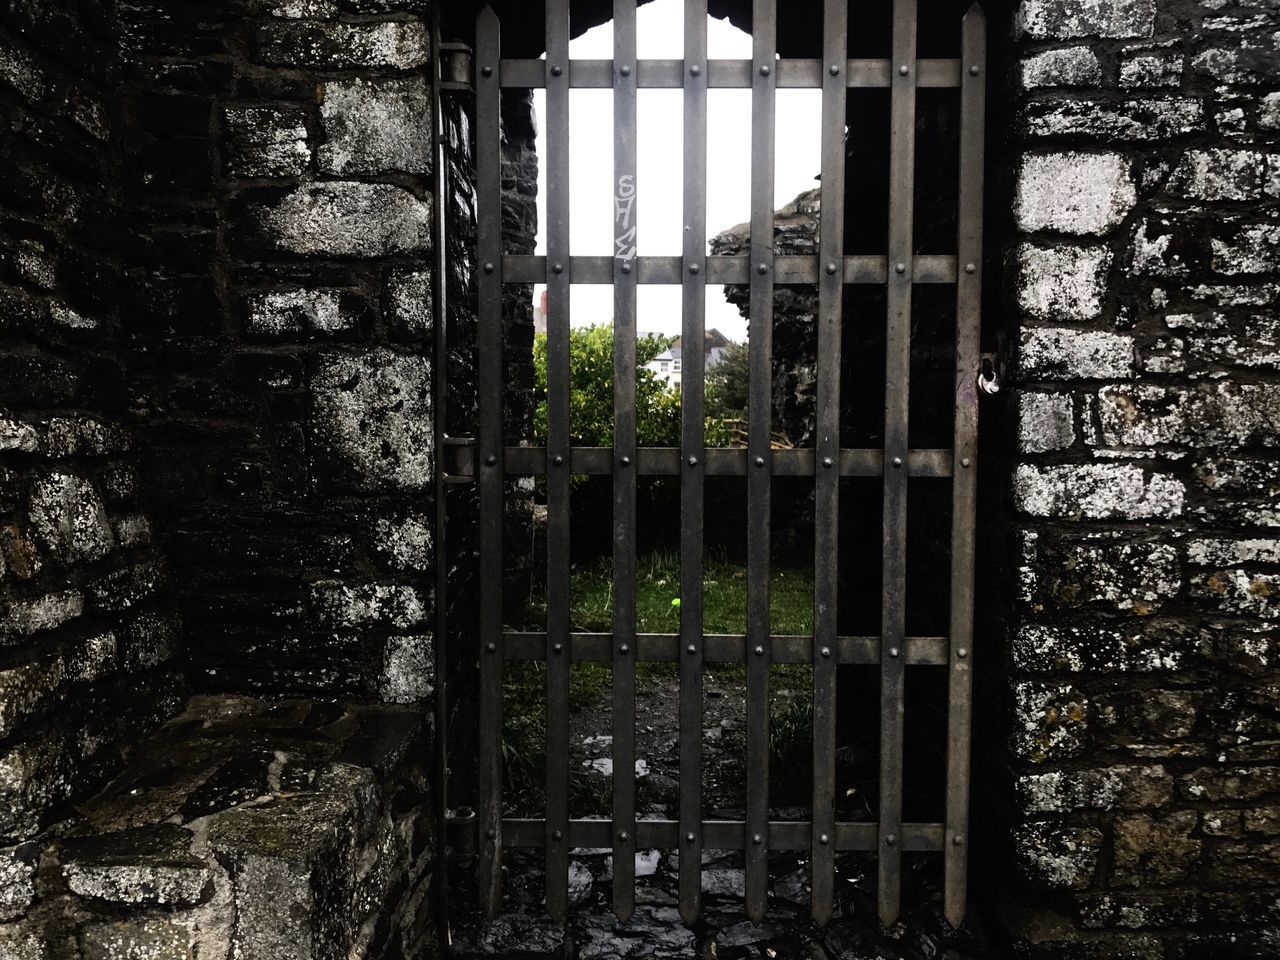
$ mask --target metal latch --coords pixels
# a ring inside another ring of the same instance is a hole
[[[472,48],[464,43],[446,42],[439,45],[440,58],[441,88],[445,90],[474,91],[473,73],[474,65],[474,56]]]
[[[445,483],[466,483],[474,480],[476,472],[475,467],[476,443],[473,437],[457,437],[445,436],[443,442],[442,461]]]
[[[977,376],[977,385],[982,392],[989,395],[996,395],[1001,388],[999,356],[995,353],[984,353],[982,355]]]

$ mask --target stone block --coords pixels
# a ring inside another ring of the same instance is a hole
[[[384,313],[390,323],[393,336],[405,340],[429,341],[433,334],[433,286],[430,272],[418,269],[393,267],[388,270],[385,278],[383,299]]]
[[[165,584],[167,575],[163,562],[149,560],[123,567],[93,581],[87,585],[86,590],[91,602],[100,609],[116,613],[130,609],[159,592]]]
[[[1014,692],[1014,716],[1010,745],[1017,756],[1036,763],[1076,756],[1085,748],[1089,723],[1090,701],[1074,687],[1068,684],[1029,681],[1016,684]]]
[[[1229,539],[1223,538],[1200,538],[1188,540],[1186,544],[1187,559],[1190,564],[1201,566],[1226,566],[1253,563],[1280,564],[1280,538],[1266,538]]]
[[[224,111],[225,143],[225,171],[230,178],[270,178],[298,176],[306,172],[310,164],[311,155],[308,140],[307,113],[306,108],[293,106],[233,106]]]
[[[208,863],[191,852],[193,835],[185,828],[169,822],[101,835],[76,837],[61,841],[59,855],[62,875],[71,891],[79,896],[132,907],[148,906],[183,907],[200,903],[211,886],[212,874]]]
[[[195,955],[194,933],[188,925],[176,921],[163,919],[135,919],[84,924],[80,932],[80,947],[83,960],[191,960]]]
[[[1198,75],[1225,86],[1248,86],[1274,84],[1280,77],[1280,42],[1274,37],[1274,31],[1258,30],[1254,36],[1205,46],[1192,58],[1192,69]]]
[[[1120,64],[1119,83],[1122,88],[1174,88],[1181,84],[1185,61],[1182,55],[1152,52],[1136,52],[1123,57]]]
[[[0,618],[0,642],[13,642],[42,631],[54,629],[81,615],[84,609],[84,596],[79,590],[64,590],[32,598],[14,599],[6,605]]]
[[[1041,536],[1025,538],[1020,573],[1019,599],[1035,615],[1058,616],[1080,608],[1109,609],[1144,616],[1151,615],[1181,592],[1182,578],[1177,548],[1172,543],[1143,541],[1130,536],[1094,535],[1081,540]]]
[[[1191,596],[1206,602],[1222,614],[1255,617],[1271,620],[1280,619],[1280,575],[1251,572],[1240,569],[1226,569],[1193,576],[1189,582]]]
[[[1107,38],[1148,37],[1153,33],[1156,5],[1154,0],[1045,0],[1022,0],[1016,14],[1015,25],[1020,33],[1032,39],[1067,39],[1090,36]]]
[[[31,932],[27,926],[21,924],[16,931],[0,936],[0,960],[49,960],[53,955],[48,942],[43,937]]]
[[[21,917],[27,912],[35,897],[35,876],[40,854],[40,847],[36,844],[24,844],[14,847],[0,848],[0,921],[11,921]],[[4,948],[0,948],[1,956]]]
[[[379,682],[379,694],[384,703],[410,703],[425,700],[431,696],[434,683],[434,646],[431,634],[395,635],[389,638],[383,650],[382,666]]]
[[[1136,198],[1130,161],[1119,153],[1089,153],[1067,151],[1027,154],[1022,158],[1014,200],[1015,219],[1019,230],[1026,232],[1050,231],[1076,235],[1099,235],[1107,233],[1119,225],[1133,208]]]
[[[1181,796],[1190,800],[1232,804],[1249,803],[1280,791],[1280,766],[1267,765],[1243,767],[1221,765],[1200,768],[1179,778],[1178,789]]]
[[[1203,242],[1195,230],[1173,213],[1159,213],[1144,218],[1136,226],[1129,253],[1130,270],[1137,275],[1171,278],[1187,276],[1203,257]]]
[[[429,361],[422,357],[377,350],[358,355],[330,353],[320,357],[310,383],[313,400],[311,431],[316,443],[315,477],[321,485],[376,490],[424,490],[432,483],[433,446],[432,405]]]
[[[1084,811],[1146,810],[1163,807],[1173,799],[1174,779],[1162,765],[1116,765],[1100,768],[1050,771],[1023,774],[1017,779],[1018,807],[1024,814],[1032,815],[1077,813]]]
[[[1123,886],[1163,886],[1194,878],[1200,860],[1202,841],[1195,835],[1199,817],[1191,811],[1168,811],[1157,816],[1137,815],[1117,818],[1114,824],[1113,863],[1112,874],[1113,882]]]
[[[1212,148],[1189,150],[1184,153],[1168,182],[1167,187],[1172,194],[1195,200],[1207,201],[1256,199],[1262,196],[1263,176],[1266,165],[1266,154],[1256,150]]]
[[[1210,641],[1181,620],[1132,624],[1108,625],[1070,625],[1024,624],[1014,635],[1011,652],[1014,665],[1019,671],[1036,673],[1089,672],[1112,674],[1175,671],[1203,662],[1210,656]]]
[[[1068,328],[1025,328],[1021,331],[1016,370],[1021,381],[1084,380],[1123,378],[1132,375],[1135,363],[1133,339],[1127,335],[1101,331],[1079,330]]]
[[[1181,689],[1160,689],[1126,690],[1119,689],[1093,695],[1095,726],[1098,740],[1150,757],[1187,755],[1195,749],[1187,746],[1187,741],[1194,739],[1198,729],[1208,725],[1207,716],[1213,705],[1213,694],[1203,690]]]
[[[318,163],[322,172],[339,176],[396,172],[425,175],[430,172],[433,154],[432,141],[431,98],[425,76],[400,79],[332,81],[324,83],[320,106],[321,121],[325,136],[318,150]]]
[[[81,476],[55,471],[33,482],[29,499],[28,520],[34,538],[47,553],[61,563],[69,565],[101,559],[115,548],[115,539],[102,500],[93,485]]]
[[[425,24],[412,19],[384,22],[336,23],[286,22],[262,26],[254,34],[253,54],[256,62],[270,66],[327,70],[370,69],[411,70],[427,65],[430,57],[430,39]]]
[[[430,250],[432,205],[429,197],[419,198],[403,188],[387,184],[336,181],[303,185],[273,203],[253,205],[247,215],[256,233],[269,247],[281,252],[310,256],[359,258],[420,254]]]
[[[355,333],[368,313],[367,304],[357,295],[352,292],[329,288],[295,289],[259,292],[248,297],[246,303],[246,330],[249,335],[266,339],[288,339],[304,335],[331,336]]]
[[[1038,138],[1073,137],[1101,142],[1121,141],[1139,143],[1161,142],[1203,131],[1206,121],[1203,103],[1199,99],[1179,97],[1133,99],[1124,101],[1041,99],[1025,104],[1018,125],[1027,136]]]
[[[1133,464],[1092,464],[1040,466],[1021,464],[1016,468],[1014,479],[1014,497],[1017,510],[1029,516],[1063,519],[1121,519],[1172,518],[1183,513],[1185,490],[1181,481],[1168,475],[1148,472]]]
[[[1088,321],[1096,318],[1102,313],[1108,289],[1108,274],[1112,261],[1110,250],[1104,246],[1049,246],[1027,243],[1021,245],[1015,253],[1014,288],[1016,304],[1025,315],[1038,320],[1055,321]]]
[[[378,517],[374,522],[371,546],[376,556],[393,570],[421,574],[430,570],[434,561],[433,517],[423,510],[413,510],[397,518]]]
[[[1081,46],[1048,50],[1023,57],[1018,66],[1018,76],[1022,88],[1028,90],[1049,87],[1084,87],[1101,86],[1103,71],[1096,55],[1090,46]]]
[[[1019,450],[1024,453],[1042,453],[1065,449],[1075,443],[1074,400],[1070,394],[1060,393],[1036,393],[1023,391],[1017,394],[1017,433]]]
[[[1082,890],[1091,886],[1096,875],[1104,840],[1103,834],[1097,827],[1072,825],[1056,822],[1033,822],[1015,828],[1013,837],[1016,866],[1022,879],[1043,888],[1059,890]]]
[[[335,581],[322,581],[311,585],[311,604],[319,621],[325,628],[339,630],[359,629],[380,624],[403,630],[425,623],[429,610],[429,602],[416,587],[405,584],[373,584],[353,585]]]
[[[1280,222],[1239,222],[1225,220],[1216,223],[1215,235],[1211,241],[1212,265],[1215,271],[1228,276],[1247,274],[1268,274],[1280,270]]]
[[[1200,448],[1213,447],[1280,446],[1280,384],[1244,384],[1220,380],[1190,389],[1131,384],[1106,387],[1098,393],[1095,411],[1100,427],[1099,441],[1106,446],[1137,447],[1180,445]]]

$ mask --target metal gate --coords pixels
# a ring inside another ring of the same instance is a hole
[[[478,206],[478,431],[476,454],[480,504],[478,843],[480,897],[487,915],[500,910],[503,847],[545,848],[547,911],[558,920],[567,915],[570,850],[612,847],[614,911],[627,919],[635,902],[634,853],[643,847],[679,850],[679,912],[688,923],[700,916],[702,849],[745,850],[747,915],[758,922],[766,915],[769,850],[808,850],[812,866],[812,916],[821,924],[831,918],[836,851],[876,851],[880,919],[888,925],[898,917],[903,851],[940,851],[945,859],[945,914],[956,924],[964,917],[967,873],[972,617],[982,205],[985,22],[977,5],[955,27],[961,34],[961,59],[916,59],[916,0],[893,0],[892,50],[885,59],[847,59],[847,0],[825,0],[822,60],[776,59],[777,0],[753,0],[753,60],[707,60],[707,0],[686,0],[684,60],[636,60],[636,0],[614,0],[614,60],[569,60],[569,0],[546,0],[546,58],[501,59],[499,18],[487,6],[478,17],[475,65]],[[707,448],[704,442],[704,353],[686,350],[681,385],[681,448],[638,448],[635,417],[636,297],[639,283],[682,284],[683,342],[702,343],[707,284],[750,284],[748,448]],[[684,247],[682,257],[637,257],[636,99],[645,86],[684,89]],[[773,212],[775,91],[781,87],[822,89],[821,218],[817,256],[775,256]],[[770,448],[771,332],[775,284],[815,284],[819,289],[817,439],[814,449]],[[615,256],[569,256],[569,90],[576,87],[612,88],[614,101]],[[912,231],[916,90],[923,87],[958,89],[961,119],[957,256],[914,256]],[[752,89],[750,256],[707,256],[705,224],[707,91],[714,86]],[[890,89],[890,220],[886,256],[844,256],[845,97],[852,86]],[[547,256],[503,255],[500,100],[503,87],[546,89]],[[911,302],[914,284],[953,284],[956,298],[954,441],[951,450],[907,448]],[[881,284],[888,290],[884,449],[839,448],[842,297],[845,284]],[[569,290],[573,283],[612,284],[615,293],[613,449],[571,447],[569,423]],[[953,494],[950,636],[905,636],[906,525],[908,477],[951,477]],[[768,594],[771,478],[783,475],[813,477],[817,520],[813,634],[791,637],[771,634]],[[547,448],[504,447],[503,284],[547,283]],[[839,478],[883,477],[882,636],[839,636],[836,621]],[[707,476],[746,476],[749,507],[747,634],[706,635],[702,623],[703,499]],[[834,816],[836,675],[839,663],[881,666],[879,822],[838,822]],[[813,669],[813,776],[811,822],[768,821],[768,678],[770,663],[808,663]],[[702,670],[707,662],[745,662],[747,675],[747,804],[745,820],[702,819]],[[678,820],[636,819],[635,676],[639,660],[679,663],[680,793]],[[637,476],[680,477],[680,633],[637,634],[635,624]],[[569,819],[569,677],[574,659],[613,664],[613,818]],[[545,475],[547,506],[547,621],[545,633],[504,633],[502,618],[504,477]],[[946,815],[942,823],[902,822],[905,670],[914,664],[949,667]],[[507,660],[546,661],[546,819],[504,819],[502,800],[503,672]],[[613,632],[607,635],[570,631],[569,493],[575,473],[613,477]]]

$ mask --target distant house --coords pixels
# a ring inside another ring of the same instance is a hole
[[[646,368],[652,371],[669,386],[677,389],[680,387],[683,356],[682,339],[678,337],[669,349],[659,354],[651,361],[645,364]],[[704,370],[709,371],[721,362],[725,351],[733,342],[714,328],[704,333]]]

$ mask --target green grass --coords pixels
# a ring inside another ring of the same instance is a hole
[[[672,633],[679,631],[679,606],[672,603],[679,598],[679,557],[674,551],[659,551],[638,558],[636,596],[636,627],[639,632]],[[705,556],[703,584],[704,628],[705,633],[742,634],[746,629],[747,582],[746,567],[716,552]],[[776,634],[809,634],[812,628],[813,577],[811,568],[771,564],[770,596],[771,631]],[[571,573],[571,620],[574,631],[607,632],[612,629],[612,563],[608,557],[585,564],[575,565]],[[511,629],[541,630],[545,626],[546,608],[545,594],[533,593]]]
[[[506,801],[513,812],[535,815],[542,809],[545,778],[545,664],[516,662],[507,665],[504,683],[504,750],[507,782]],[[680,608],[672,602],[679,596],[679,557],[674,551],[650,553],[637,559],[636,626],[638,633],[678,633]],[[745,566],[720,553],[709,553],[704,560],[704,633],[741,634],[746,632],[747,575]],[[804,696],[773,704],[771,711],[771,767],[785,778],[806,785],[811,711]],[[807,635],[812,631],[813,574],[811,568],[773,563],[770,572],[771,633]],[[604,558],[574,567],[571,573],[571,628],[577,632],[610,632],[612,628],[612,563]],[[609,664],[576,662],[570,674],[570,710],[580,711],[608,697],[612,674]],[[508,616],[507,629],[537,631],[546,629],[546,599],[537,589],[518,613]],[[808,664],[777,665],[771,667],[771,681],[803,692],[812,683]],[[571,807],[607,809],[607,798],[591,794],[592,787],[581,776],[571,776]],[[676,678],[677,664],[644,662],[638,664],[638,677],[654,681]],[[723,681],[746,678],[744,664],[707,664],[707,670]],[[742,780],[726,769],[727,780]]]

